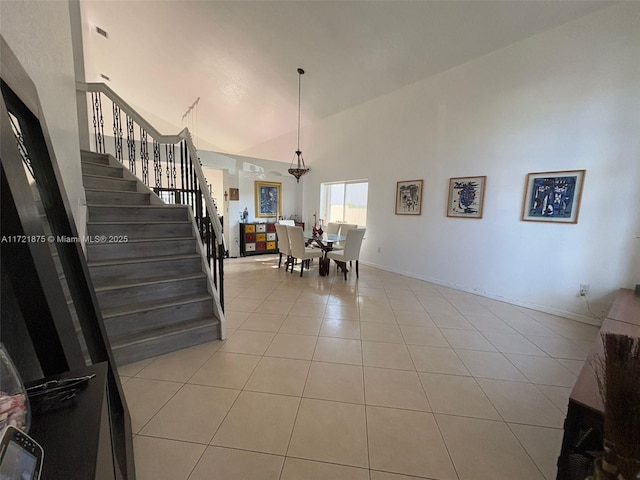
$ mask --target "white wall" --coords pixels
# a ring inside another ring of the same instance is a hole
[[[525,40],[322,121],[303,131],[306,159],[312,170],[305,180],[304,215],[308,218],[318,206],[321,182],[369,178],[368,229],[361,259],[366,263],[400,273],[554,313],[590,321],[585,300],[576,296],[580,282],[591,284],[591,310],[598,313],[605,309],[615,290],[638,283],[639,273],[633,271],[640,226],[640,142],[640,3],[625,2]],[[526,173],[573,169],[587,169],[579,221],[577,225],[525,222],[520,221]],[[449,177],[487,175],[484,218],[480,220],[447,218],[445,206]],[[395,182],[422,178],[426,182],[422,216],[394,216]],[[293,137],[286,136],[249,152],[254,156],[283,156]]]
[[[86,208],[85,196],[81,176],[74,68],[69,8],[68,1],[0,1],[0,30],[4,38],[36,85],[53,147],[64,185],[80,235],[84,231]]]

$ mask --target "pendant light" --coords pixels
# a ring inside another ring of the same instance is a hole
[[[300,102],[301,80],[301,75],[305,73],[302,68],[298,68],[297,71],[299,75],[298,90],[298,113],[297,148],[290,166],[288,173],[294,176],[298,183],[301,176],[305,175],[309,170],[309,168],[305,166],[304,160],[302,156],[302,152],[300,150]],[[297,167],[294,167],[294,161],[297,157]]]

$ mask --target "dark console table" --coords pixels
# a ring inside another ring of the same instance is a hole
[[[567,415],[564,426],[564,435],[561,453],[557,463],[558,469],[557,480],[574,480],[581,477],[581,465],[587,464],[589,456],[588,451],[601,449],[604,407],[597,383],[596,374],[593,365],[593,359],[604,352],[601,334],[606,333],[624,334],[634,337],[640,337],[640,296],[634,295],[633,291],[628,289],[620,289],[610,310],[601,327],[600,332],[572,390],[569,400]]]

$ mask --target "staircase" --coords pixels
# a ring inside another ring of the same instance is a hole
[[[220,322],[216,316],[216,303],[206,271],[200,242],[191,211],[187,205],[165,205],[157,196],[110,155],[82,151],[82,172],[88,208],[87,235],[93,240],[86,243],[87,260],[97,297],[116,362],[121,365],[220,338]]]

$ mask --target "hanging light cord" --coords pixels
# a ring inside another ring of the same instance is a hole
[[[299,86],[298,111],[298,124],[297,145],[297,150],[299,153],[300,149],[300,128],[301,106],[301,76],[304,72],[303,70],[299,68],[298,70],[299,76],[299,82],[298,88]]]

